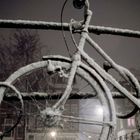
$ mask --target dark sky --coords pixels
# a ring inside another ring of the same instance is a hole
[[[91,23],[93,25],[109,26],[113,27],[122,28],[126,28],[136,30],[140,30],[140,0],[90,0],[91,6],[92,11],[93,9],[93,15]],[[55,21],[60,22],[60,13],[62,5],[65,0],[0,0],[0,19],[19,19],[36,20],[51,21]],[[128,68],[132,68],[140,69],[140,39],[124,37],[108,35],[102,35],[98,36],[96,35],[92,35],[93,38],[116,62]],[[53,54],[61,54],[67,56],[66,49],[63,41],[61,32],[55,31],[39,31],[40,37],[41,35],[41,40],[43,44],[47,45]],[[82,12],[73,8],[71,4],[72,0],[69,0],[64,12],[64,16],[63,20],[66,22],[69,22],[71,18],[78,19],[78,20],[82,19]],[[97,56],[94,50],[88,46],[86,49],[90,55],[90,56],[95,57],[96,62],[101,59]],[[0,29],[0,34],[4,34],[8,31],[5,29]],[[70,42],[69,45],[71,48],[73,47]],[[67,38],[69,38],[68,36],[67,34]]]

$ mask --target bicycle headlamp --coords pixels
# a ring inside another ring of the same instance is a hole
[[[85,4],[85,0],[73,0],[73,6],[77,9],[82,9],[83,8]]]

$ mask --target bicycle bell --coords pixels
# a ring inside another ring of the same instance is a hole
[[[85,0],[73,0],[73,6],[77,9],[82,9],[83,8],[85,4]]]

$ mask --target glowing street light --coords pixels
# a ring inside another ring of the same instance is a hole
[[[89,134],[88,138],[90,139],[91,137]]]
[[[50,133],[51,137],[55,137],[57,133],[55,132],[57,131],[51,131]]]
[[[99,105],[96,109],[97,116],[98,115],[103,115],[103,108],[100,106]]]

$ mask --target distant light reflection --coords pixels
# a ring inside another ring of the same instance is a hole
[[[57,131],[51,131],[50,133],[51,137],[55,137],[57,133],[55,132]]]
[[[97,106],[96,109],[96,114],[99,115],[103,115],[103,108],[101,106]]]

